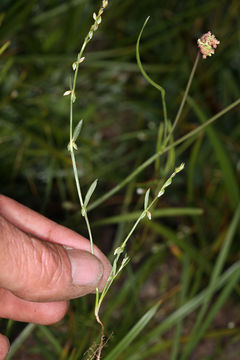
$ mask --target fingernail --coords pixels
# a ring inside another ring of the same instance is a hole
[[[93,286],[97,287],[98,284],[103,274],[103,267],[100,261],[95,256],[90,253],[86,251],[79,250],[73,249],[68,249],[67,252],[71,263],[72,269],[72,280],[74,285],[83,286]]]

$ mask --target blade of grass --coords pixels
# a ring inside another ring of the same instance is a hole
[[[13,356],[18,350],[22,345],[24,342],[31,334],[35,329],[37,325],[35,324],[31,324],[30,322],[18,336],[11,345],[11,347],[6,359],[6,360],[10,360]]]
[[[152,218],[166,217],[187,216],[199,216],[203,214],[203,210],[199,208],[186,207],[184,208],[172,208],[158,209],[153,211],[152,214]],[[120,223],[129,222],[135,220],[140,216],[141,212],[142,211],[137,211],[135,212],[127,213],[110,217],[100,220],[93,222],[92,225],[95,226]]]
[[[54,348],[56,354],[60,355],[63,351],[62,347],[58,339],[53,334],[49,327],[44,326],[42,325],[38,325],[38,329],[40,333],[44,336],[53,347],[53,350]]]
[[[150,308],[136,324],[126,335],[117,345],[105,358],[105,360],[113,360],[118,359],[118,357],[134,340],[150,321],[156,313],[160,305],[159,301],[155,305]]]
[[[181,360],[186,359],[191,352],[193,348],[194,344],[194,339],[196,339],[198,335],[199,329],[202,323],[204,316],[206,313],[213,295],[215,290],[215,284],[218,280],[220,274],[224,266],[231,244],[238,226],[240,217],[240,203],[239,203],[227,233],[220,252],[213,270],[208,288],[206,290],[206,296],[201,310],[198,315],[196,322],[192,331],[192,334],[190,339],[184,350],[183,355]]]
[[[12,327],[13,329],[14,321],[15,320],[10,320],[12,319],[8,320],[7,326],[6,329],[5,336],[9,337],[11,333]]]
[[[180,360],[186,360],[191,353],[204,335],[206,331],[212,322],[214,318],[224,303],[228,298],[230,294],[233,290],[239,280],[240,274],[240,269],[237,270],[229,280],[229,281],[221,292],[217,299],[214,303],[212,307],[209,311],[208,315],[204,321],[202,322],[202,326],[200,326],[198,330],[194,335],[194,337],[190,336],[191,342],[191,347],[187,348],[190,349],[184,353]]]
[[[152,344],[153,339],[158,339],[163,334],[172,326],[178,323],[180,319],[182,319],[193,312],[196,309],[204,302],[207,292],[207,288],[200,293],[190,300],[185,304],[170,315],[168,317],[152,330],[151,330],[146,334],[144,339],[145,343],[151,342]],[[230,267],[219,277],[214,285],[214,291],[216,291],[229,282],[232,277],[237,273],[239,273],[240,269],[240,262],[237,262]],[[140,347],[140,343],[138,342],[131,346],[131,353],[137,352]]]
[[[96,200],[89,206],[88,211],[94,209],[121,189],[130,181],[150,165],[159,157],[168,151],[172,148],[182,143],[189,138],[194,136],[198,134],[202,131],[208,126],[214,122],[229,111],[240,104],[240,98],[234,102],[221,111],[216,114],[203,124],[194,129],[174,142],[170,145],[166,146],[162,151],[153,155],[143,163],[136,169],[125,178],[122,182],[117,185],[112,189]]]
[[[196,167],[199,154],[203,138],[202,136],[199,136],[194,145],[191,153],[190,158],[188,162],[187,175],[187,198],[189,203],[192,203],[194,195],[194,177],[196,173]]]
[[[4,43],[0,48],[0,57],[4,52],[9,46],[10,45],[10,41],[8,41]]]
[[[189,259],[187,255],[185,255],[183,259],[183,268],[181,284],[182,284],[181,289],[179,296],[179,307],[183,306],[186,301],[186,295],[188,290],[190,278],[190,266]],[[179,319],[176,325],[176,327],[172,346],[172,350],[170,360],[177,360],[178,353],[179,349],[180,339],[181,333],[182,333],[183,319]]]
[[[227,192],[229,195],[230,202],[233,210],[235,209],[239,201],[240,197],[239,185],[234,172],[232,165],[228,156],[216,132],[213,127],[214,126],[210,126],[205,130],[209,138],[215,152],[217,159],[222,170],[222,174],[224,182]],[[188,102],[191,107],[199,120],[202,124],[206,123],[207,118],[203,111],[193,99],[189,96]]]
[[[87,0],[72,0],[71,3],[64,3],[55,7],[50,10],[44,12],[32,18],[32,23],[35,24],[39,24],[56,16],[58,16],[65,12],[70,8],[72,9],[72,8],[84,3]]]
[[[146,226],[150,227],[152,229],[158,234],[164,237],[170,244],[172,243],[176,245],[181,249],[182,249],[184,253],[187,253],[192,260],[197,262],[198,264],[204,272],[208,274],[210,273],[212,269],[208,259],[200,257],[198,249],[196,248],[188,241],[180,239],[173,230],[169,229],[168,227],[158,223],[152,221],[150,222],[146,222]]]
[[[134,271],[134,276],[130,277],[127,281],[124,282],[120,289],[117,290],[117,296],[113,296],[113,297],[106,308],[103,313],[103,321],[107,324],[114,311],[129,298],[129,300],[131,296],[130,306],[134,301],[135,297],[139,296],[139,291],[142,286],[157,268],[159,264],[163,262],[166,255],[166,248],[164,245],[161,250],[160,250],[155,254],[147,259],[142,266]],[[134,311],[134,307],[129,310]],[[132,289],[132,288],[134,288],[134,295]],[[129,301],[128,306],[127,312],[129,308]]]

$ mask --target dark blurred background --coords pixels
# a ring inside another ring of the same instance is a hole
[[[186,84],[198,51],[196,41],[204,32],[211,31],[221,43],[213,57],[200,61],[190,91],[195,107],[187,102],[174,136],[175,140],[193,129],[238,98],[240,94],[240,0],[226,1],[213,0],[207,1],[111,0],[102,17],[102,22],[85,52],[86,59],[80,68],[77,84],[77,99],[74,109],[74,119],[76,123],[83,117],[84,124],[78,143],[77,159],[80,180],[84,194],[93,180],[100,179],[92,200],[98,199],[123,180],[136,168],[155,152],[158,127],[163,118],[160,93],[148,84],[139,71],[136,61],[135,49],[137,38],[146,17],[151,16],[141,39],[140,53],[145,70],[155,81],[165,88],[169,119],[173,121],[181,101]],[[92,14],[100,9],[101,1],[79,0],[62,1],[52,0],[0,0],[0,46],[9,41],[9,45],[0,58],[0,192],[87,236],[85,225],[81,219],[70,159],[67,149],[69,138],[69,99],[62,94],[69,88],[73,77],[72,64],[93,21]],[[105,252],[110,252],[115,244],[119,243],[129,228],[128,220],[129,214],[142,208],[142,199],[139,194],[150,186],[153,191],[159,180],[167,175],[183,161],[186,165],[184,172],[178,175],[160,203],[159,208],[193,207],[199,210],[198,215],[181,216],[173,215],[158,219],[158,228],[145,225],[136,234],[128,250],[134,259],[131,272],[142,268],[146,258],[153,259],[148,271],[149,276],[157,270],[157,262],[162,263],[160,273],[167,277],[165,289],[179,281],[179,255],[184,251],[175,238],[187,240],[200,256],[196,260],[191,252],[191,260],[197,264],[207,261],[210,271],[239,199],[240,112],[238,106],[216,122],[211,129],[188,141],[160,159],[159,170],[153,163],[122,189],[89,213],[92,222],[95,241]],[[227,261],[231,265],[239,256],[239,242],[235,241]],[[154,257],[165,241],[172,244],[160,259]],[[207,283],[203,270],[199,276],[195,292]],[[152,301],[150,289],[156,297],[158,292],[152,283],[148,294]],[[131,327],[131,319],[122,326],[122,333]],[[141,303],[140,284],[134,295]],[[121,215],[120,219],[105,220],[114,215]],[[197,109],[201,109],[202,117],[197,114]],[[138,319],[141,305],[135,315]],[[165,269],[169,262],[173,267]]]

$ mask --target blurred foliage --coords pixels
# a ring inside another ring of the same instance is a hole
[[[138,34],[146,17],[150,14],[150,20],[144,32],[140,50],[142,62],[149,75],[165,88],[169,119],[174,119],[197,53],[196,39],[210,29],[221,42],[214,57],[200,61],[190,92],[190,97],[175,133],[176,140],[240,97],[240,4],[238,0],[183,1],[135,0],[110,0],[101,25],[86,51],[86,60],[81,66],[77,86],[78,96],[75,114],[75,123],[84,118],[84,124],[78,144],[77,158],[80,178],[84,191],[95,178],[100,179],[94,195],[95,200],[126,178],[130,172],[155,152],[158,128],[162,118],[160,94],[144,80],[136,64],[135,47]],[[173,169],[176,158],[176,166],[185,161],[186,171],[179,176],[159,204],[160,209],[170,208],[169,213],[157,216],[151,223],[145,222],[135,234],[128,251],[133,260],[126,273],[111,292],[103,317],[108,334],[114,333],[106,348],[107,353],[155,302],[181,283],[182,254],[189,256],[192,288],[188,295],[189,299],[206,286],[239,199],[240,108],[235,108],[196,138],[188,141],[160,159],[160,171],[153,164],[140,174],[123,189],[90,213],[90,219],[96,223],[93,229],[95,242],[104,252],[110,252],[127,232],[130,215],[142,207],[142,198],[138,192],[153,187]],[[51,0],[2,0],[0,6],[0,47],[8,41],[9,45],[0,58],[0,150],[1,192],[25,204],[51,218],[86,235],[85,226],[81,219],[67,146],[69,137],[69,100],[61,95],[69,88],[73,76],[71,66],[92,22],[92,13],[99,9],[100,1],[80,0],[63,1]],[[73,359],[77,359],[94,343],[99,330],[92,315],[92,297],[74,301],[66,318],[61,324],[51,328],[37,327],[34,332],[34,342],[28,349],[41,355],[40,359],[70,359],[71,349],[76,349]],[[215,342],[210,342],[208,357],[201,357],[202,344],[192,359],[225,359],[219,355],[227,346],[223,339],[230,336],[240,351],[239,330],[227,333],[226,324],[232,320],[232,311],[228,317],[216,324]],[[151,329],[177,307],[176,290],[149,326]],[[170,359],[171,334],[163,339],[157,354],[148,355],[146,348],[144,358]],[[230,265],[239,259],[239,242],[234,240],[225,265]],[[203,210],[176,213],[179,207],[195,207]],[[236,286],[234,294],[228,301],[235,304],[239,298],[239,290]],[[186,336],[190,333],[192,317],[186,325]],[[8,333],[14,338],[17,327],[12,326]],[[226,329],[226,337],[216,331],[217,327]],[[111,222],[108,218],[116,215],[122,216]],[[51,340],[51,336],[59,338],[59,344]],[[127,359],[139,359],[128,353]],[[240,323],[239,314],[234,322]]]

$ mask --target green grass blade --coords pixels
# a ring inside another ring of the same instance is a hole
[[[156,337],[158,338],[168,330],[172,326],[178,323],[180,319],[184,318],[190,314],[200,306],[204,301],[207,294],[207,288],[185,304],[170,315],[161,323],[152,330],[148,332],[148,333],[145,337],[145,343],[149,342]],[[237,262],[229,268],[219,277],[217,281],[214,285],[214,290],[215,292],[231,280],[233,276],[240,271],[240,262]],[[140,344],[137,342],[136,344],[132,345],[131,349],[131,353],[134,353],[139,348]]]
[[[202,325],[195,334],[194,337],[191,337],[191,347],[187,348],[190,349],[184,353],[180,360],[184,360],[188,359],[190,354],[204,335],[206,331],[212,322],[214,318],[224,303],[228,298],[231,293],[239,280],[240,274],[240,269],[238,269],[229,280],[229,281],[220,294],[210,310],[207,317],[206,318],[202,323]]]
[[[87,0],[72,0],[71,3],[72,4],[64,3],[55,7],[50,10],[43,12],[40,14],[34,17],[33,16],[32,23],[35,24],[40,24],[40,23],[48,20],[60,15],[65,12],[69,10],[70,6],[73,7],[75,7],[84,3]]]
[[[118,359],[118,356],[129,346],[145,327],[153,317],[156,313],[160,304],[159,302],[149,309],[137,323],[126,335],[117,345],[105,358],[105,360],[113,360]]]
[[[127,275],[128,280],[124,282],[120,289],[117,289],[117,296],[112,296],[111,300],[102,315],[103,321],[104,323],[108,323],[110,318],[112,318],[112,315],[120,305],[125,303],[126,299],[129,299],[128,304],[125,308],[125,314],[129,313],[128,319],[121,322],[121,324],[132,321],[133,313],[136,309],[137,305],[141,306],[140,304],[139,293],[143,284],[150,278],[152,273],[156,270],[163,261],[166,255],[166,247],[163,246],[161,250],[145,261],[143,265],[139,269],[135,269],[133,273]],[[131,266],[131,265],[127,267],[129,271]]]
[[[151,212],[152,214],[152,218],[168,217],[185,216],[199,216],[203,214],[203,210],[199,208],[188,207],[182,208],[178,207],[180,208],[172,208],[158,209]],[[110,224],[114,224],[128,222],[135,220],[140,216],[142,212],[140,211],[135,211],[137,212],[125,213],[127,214],[118,215],[110,217],[105,217],[107,218],[94,222],[93,225],[96,226]]]
[[[1,56],[8,47],[9,47],[10,43],[10,41],[8,41],[4,43],[0,48],[0,54]]]
[[[182,137],[175,141],[170,145],[166,146],[161,152],[156,153],[149,158],[144,162],[124,179],[124,180],[109,191],[90,204],[88,211],[89,211],[95,208],[105,201],[120,190],[146,168],[151,165],[154,161],[165,153],[166,153],[171,149],[183,143],[188,139],[193,137],[197,135],[211,124],[213,123],[225,114],[240,104],[240,98],[235,101],[212,117],[204,123],[196,128],[192,130]]]
[[[59,355],[61,354],[63,350],[61,345],[57,338],[55,337],[49,327],[47,327],[42,325],[40,326],[39,324],[38,329],[42,334],[48,341],[52,345],[54,350],[55,350],[55,353]]]
[[[140,360],[151,359],[151,356],[158,355],[160,359],[161,352],[171,347],[172,343],[172,340],[164,340],[160,338],[160,336],[156,337],[157,341],[154,343],[150,340],[150,346],[145,340],[143,347],[139,342],[139,345],[134,345],[129,353],[127,358],[130,360]],[[207,334],[206,335],[206,331],[213,319],[224,303],[227,299],[229,295],[236,285],[239,280],[240,272],[240,266],[238,270],[231,274],[231,276],[228,280],[226,285],[217,299],[209,313],[209,315],[204,322],[203,327],[204,327],[202,336],[211,337],[210,333],[216,335],[217,331],[212,331]],[[225,329],[223,331],[225,337],[228,331],[229,330]],[[239,330],[236,329],[236,332],[239,333]],[[176,359],[180,359],[179,355]],[[186,358],[190,360],[190,357]],[[222,332],[220,329],[220,333]]]
[[[196,168],[199,154],[202,143],[203,136],[199,136],[199,138],[198,138],[193,146],[193,149],[191,153],[190,158],[188,162],[187,173],[187,198],[189,203],[192,203],[194,196],[194,177],[196,173]]]
[[[11,346],[10,350],[7,356],[6,360],[10,360],[22,345],[24,342],[31,334],[35,329],[36,328],[36,324],[31,324],[30,322],[18,336],[14,341]]]
[[[150,227],[153,230],[158,234],[164,237],[170,244],[172,243],[179,247],[184,253],[188,254],[188,255],[192,260],[197,262],[200,267],[201,267],[208,275],[211,270],[211,268],[210,264],[206,258],[202,258],[199,254],[199,253],[196,247],[195,247],[188,241],[180,239],[176,234],[176,232],[172,230],[168,227],[156,222],[152,221],[150,222],[146,222],[146,226]]]
[[[179,307],[183,306],[186,301],[186,295],[188,290],[190,278],[190,265],[188,256],[185,255],[183,261],[183,269],[181,285],[182,284],[181,290],[179,296]],[[172,348],[171,356],[170,360],[177,360],[178,353],[180,341],[180,337],[182,332],[183,320],[179,319],[178,323],[177,321],[174,337]]]
[[[215,152],[216,157],[222,170],[222,174],[225,186],[228,193],[232,208],[235,209],[239,201],[240,197],[239,185],[237,180],[231,163],[226,151],[217,134],[212,125],[206,128],[206,132],[209,138]],[[189,105],[191,106],[194,112],[203,125],[207,120],[207,118],[202,110],[193,99],[189,97],[188,100]]]
[[[240,202],[234,214],[233,220],[230,225],[217,260],[211,276],[210,283],[206,291],[207,291],[205,299],[202,307],[199,313],[195,324],[193,329],[191,338],[194,339],[198,336],[199,328],[201,325],[215,290],[215,285],[224,266],[231,244],[234,236],[237,229],[240,217]],[[187,354],[188,356],[192,350],[194,345],[194,341],[190,340],[185,348],[182,360],[186,359]]]

